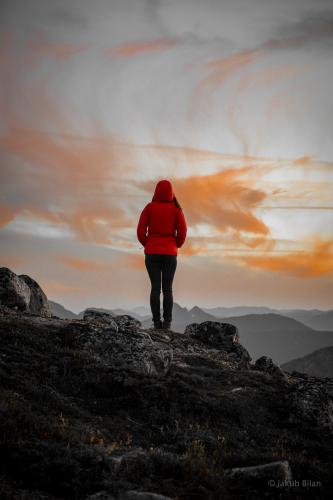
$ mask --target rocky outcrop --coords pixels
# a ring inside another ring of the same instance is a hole
[[[291,387],[288,397],[290,408],[289,422],[294,423],[297,419],[302,419],[304,425],[311,429],[316,430],[324,434],[333,436],[333,378],[318,378],[297,372],[293,372],[292,376],[289,378]]]
[[[239,343],[239,337],[237,328],[231,324],[214,321],[207,321],[200,323],[192,323],[187,326],[184,333],[193,337],[212,347],[229,348],[233,346],[234,344]]]
[[[271,481],[272,486],[278,485],[278,482],[288,482],[292,480],[292,474],[289,462],[285,460],[281,461],[276,461],[269,463],[255,466],[243,467],[239,467],[233,468],[225,472],[232,477],[237,476],[247,478],[261,479],[262,480]]]
[[[266,356],[261,356],[263,357],[258,358],[255,363],[253,367],[253,369],[255,369],[269,374],[278,378],[281,378],[287,380],[287,377],[283,370],[282,370],[278,364],[275,364],[271,358]]]
[[[51,312],[46,295],[41,288],[37,282],[27,275],[19,275],[19,278],[25,282],[28,286],[30,290],[30,298],[28,306],[28,311],[33,314],[39,315],[45,317],[51,317]]]
[[[267,357],[259,358],[254,365],[247,350],[240,344],[237,329],[231,324],[209,321],[187,325],[185,335],[169,331],[144,329],[138,320],[127,314],[117,315],[87,308],[82,319],[64,319],[31,314],[27,289],[29,282],[5,272],[1,290],[14,290],[10,307],[0,304],[0,455],[1,496],[5,498],[112,500],[229,499],[290,498],[290,490],[271,487],[292,480],[308,478],[322,485],[315,490],[316,498],[328,498],[333,485],[331,470],[333,458],[333,379],[318,379],[295,372],[285,373]],[[291,492],[295,499],[301,499],[305,489]]]
[[[38,315],[45,317],[50,317],[51,313],[47,299],[45,294],[37,282],[27,275],[16,275],[14,272],[7,268],[0,268],[0,304],[4,305],[15,310]]]
[[[146,376],[156,376],[165,375],[170,367],[173,355],[173,351],[162,343],[154,342],[148,333],[140,328],[141,324],[138,320],[128,315],[119,315],[113,316],[108,313],[87,309],[84,314],[83,321],[89,323],[86,327],[79,319],[68,324],[65,328],[67,332],[76,330],[77,334],[76,345],[83,349],[95,353],[101,361],[110,365],[125,374],[132,374]]]
[[[19,311],[29,311],[29,307],[31,292],[29,286],[13,272],[9,269],[4,267],[0,269],[0,302],[1,304]]]
[[[195,323],[188,325],[185,330],[184,334],[189,336],[194,339],[198,340],[209,347],[218,349],[224,351],[229,354],[229,358],[236,362],[239,367],[249,367],[250,365],[251,357],[247,350],[239,343],[239,336],[237,328],[232,324],[213,321],[206,321],[199,324]]]
[[[118,331],[118,325],[114,318],[114,316],[109,313],[107,313],[88,308],[84,312],[83,316],[83,320],[90,322],[102,328],[108,328],[115,331]]]
[[[89,308],[84,311],[83,318],[85,320],[93,323],[102,327],[108,325],[112,328],[124,332],[131,331],[135,331],[142,326],[141,322],[132,316],[126,314],[122,315],[116,315],[102,311],[97,310],[93,308]]]

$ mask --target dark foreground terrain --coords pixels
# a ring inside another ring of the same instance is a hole
[[[333,488],[332,466],[333,458],[333,380],[283,372],[266,358],[261,358],[255,365],[239,342],[236,329],[229,325],[212,322],[190,325],[184,334],[143,329],[138,321],[126,315],[113,317],[88,312],[83,320],[68,320],[15,311],[0,305],[0,499],[125,499],[129,500],[198,499],[328,498]]]

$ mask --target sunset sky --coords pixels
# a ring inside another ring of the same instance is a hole
[[[0,166],[0,264],[19,274],[27,274],[39,282],[48,297],[77,312],[90,306],[111,308],[149,305],[150,282],[144,264],[144,251],[135,234],[141,210],[151,200],[157,181],[168,178],[183,209],[188,227],[187,241],[179,251],[174,286],[174,300],[184,307],[203,306],[263,305],[282,308],[333,308],[333,98],[333,2],[327,0],[2,0],[0,10]]]

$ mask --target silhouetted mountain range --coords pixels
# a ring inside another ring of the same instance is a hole
[[[69,310],[60,304],[56,302],[49,300],[49,304],[51,311],[53,315],[63,319],[74,319],[79,317],[77,314]]]
[[[333,332],[317,331],[292,318],[288,318],[284,316],[270,313],[262,315],[256,314],[238,317],[220,318],[217,320],[233,324],[238,328],[242,344],[246,347],[254,358],[264,355],[271,356],[274,361],[278,363],[284,363],[294,358],[308,354],[319,348],[333,345]]]
[[[235,306],[233,307],[223,307],[205,308],[201,308],[205,311],[217,317],[230,316],[241,316],[251,314],[264,314],[268,313],[277,312],[276,310],[266,307],[254,306]]]
[[[285,311],[281,311],[281,314],[288,316],[300,321],[306,325],[316,330],[333,330],[333,310],[324,311],[316,310],[287,310]]]
[[[320,377],[333,377],[333,347],[329,346],[315,351],[310,354],[300,358],[294,359],[280,366],[282,369],[290,372],[295,371],[308,374],[313,376]]]
[[[245,306],[239,306],[235,307],[229,307],[201,308],[205,311],[218,317],[244,316],[250,314],[278,314],[295,319],[316,330],[333,330],[333,310],[322,311],[317,309],[310,310],[296,309],[276,309],[267,307]]]

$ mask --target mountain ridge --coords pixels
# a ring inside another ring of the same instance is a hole
[[[281,369],[288,371],[296,371],[305,373],[309,375],[320,377],[333,377],[333,346],[328,346],[314,351],[307,355],[302,357],[299,357],[281,365]]]

